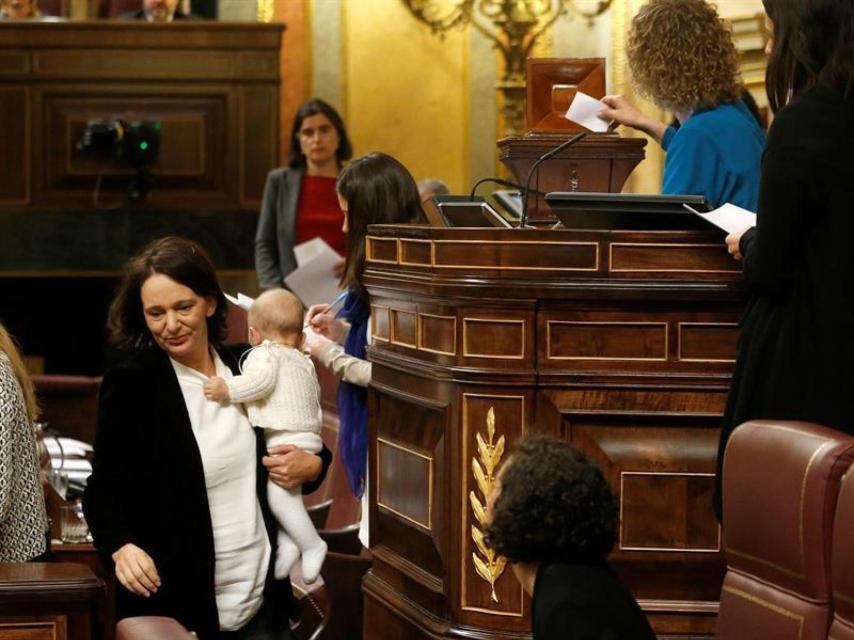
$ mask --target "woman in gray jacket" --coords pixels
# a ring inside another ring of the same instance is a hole
[[[335,189],[335,184],[344,162],[352,156],[352,149],[343,121],[335,109],[322,100],[315,98],[304,104],[296,114],[292,129],[291,148],[288,166],[273,170],[267,177],[255,240],[255,263],[260,285],[264,289],[284,287],[284,277],[297,267],[293,247],[318,236],[343,256],[347,242],[341,228],[342,214]],[[343,270],[343,259],[337,269]]]

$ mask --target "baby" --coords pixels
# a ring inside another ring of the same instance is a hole
[[[322,449],[320,391],[317,375],[311,359],[300,350],[303,340],[303,307],[299,299],[287,290],[275,289],[264,293],[255,300],[249,312],[249,341],[253,348],[245,359],[240,375],[227,379],[214,376],[205,381],[204,390],[207,398],[221,402],[246,402],[250,423],[264,429],[268,447],[284,444],[294,445],[308,452],[317,453]],[[298,557],[302,553],[302,576],[306,583],[315,582],[327,552],[327,545],[318,535],[304,507],[300,487],[286,490],[268,481],[268,503],[280,526],[275,571],[277,579],[287,576]]]

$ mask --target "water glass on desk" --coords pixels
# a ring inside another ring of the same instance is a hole
[[[80,504],[75,503],[64,505],[60,507],[60,536],[63,543],[85,543],[91,540],[89,533],[88,525],[86,521]]]

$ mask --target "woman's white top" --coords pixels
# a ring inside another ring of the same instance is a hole
[[[170,359],[183,394],[193,432],[199,448],[204,469],[207,494],[213,530],[215,557],[215,593],[221,631],[239,630],[257,613],[263,602],[263,594],[271,553],[271,549],[256,491],[257,453],[254,432],[240,405],[223,405],[205,398],[202,387],[207,378],[204,374]],[[214,351],[213,355],[217,375],[225,379],[232,377],[231,371]]]

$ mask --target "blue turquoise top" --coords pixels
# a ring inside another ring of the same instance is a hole
[[[765,133],[742,101],[718,106],[714,109],[693,114],[678,128],[668,127],[661,143],[666,154],[662,194],[702,195],[716,208],[728,202],[755,212],[757,208],[762,155],[765,143]]]

